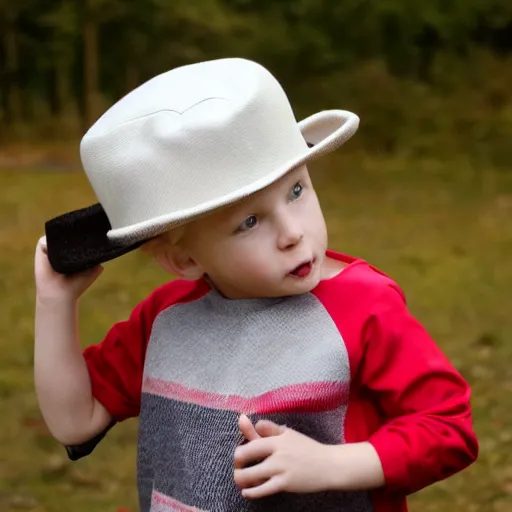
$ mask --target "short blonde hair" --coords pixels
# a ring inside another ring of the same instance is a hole
[[[151,239],[146,242],[141,246],[141,250],[146,253],[154,255],[156,251],[158,251],[165,247],[170,246],[177,246],[182,240],[185,234],[186,226],[182,225],[169,230]]]

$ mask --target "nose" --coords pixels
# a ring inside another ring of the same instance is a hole
[[[301,224],[299,220],[290,215],[282,216],[279,221],[278,248],[283,251],[289,250],[297,246],[303,238],[303,232]]]

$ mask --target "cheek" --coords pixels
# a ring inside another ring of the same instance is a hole
[[[225,269],[230,275],[243,274],[250,270],[250,275],[257,279],[268,271],[268,261],[270,257],[267,250],[264,241],[255,237],[250,240],[248,239],[236,244],[232,247],[228,257],[223,257],[223,264]]]
[[[303,223],[307,232],[316,239],[325,238],[326,236],[326,226],[324,216],[317,198],[316,195],[310,197],[307,203],[301,211]]]
[[[319,208],[314,224],[313,229],[315,232],[318,239],[327,242],[327,229],[325,219],[321,210]]]

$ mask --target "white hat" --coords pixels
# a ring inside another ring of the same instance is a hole
[[[323,111],[297,123],[286,95],[277,80],[261,65],[245,59],[232,58],[204,62],[177,68],[157,76],[135,89],[111,107],[88,131],[82,139],[80,150],[84,170],[112,226],[107,237],[115,243],[126,244],[148,239],[184,222],[245,197],[269,185],[291,170],[340,146],[354,134],[358,127],[359,119],[355,114],[341,110]]]

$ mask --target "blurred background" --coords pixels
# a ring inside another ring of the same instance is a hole
[[[118,425],[89,458],[72,464],[48,433],[38,411],[33,384],[33,250],[48,218],[96,201],[81,170],[77,146],[85,130],[116,100],[154,75],[180,65],[213,58],[236,56],[253,58],[269,68],[286,88],[299,120],[321,109],[340,108],[354,111],[362,118],[359,133],[341,150],[311,166],[326,215],[333,249],[366,258],[396,279],[406,291],[411,309],[472,385],[475,425],[481,444],[481,457],[470,469],[411,497],[411,511],[512,512],[512,263],[512,2],[508,0],[335,0],[0,0],[0,427],[0,511],[136,511],[135,466],[136,420]],[[99,342],[112,322],[122,319],[157,285],[170,278],[137,251],[106,265],[106,272],[81,301],[82,345]]]

